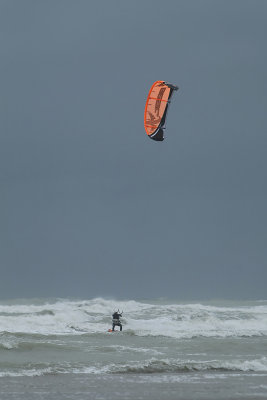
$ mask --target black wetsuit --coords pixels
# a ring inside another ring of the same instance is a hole
[[[120,327],[120,331],[122,331],[122,325],[120,321],[120,316],[121,318],[122,314],[120,314],[117,312],[115,312],[112,316],[113,320],[112,321],[112,331],[114,331],[115,326],[119,326]]]

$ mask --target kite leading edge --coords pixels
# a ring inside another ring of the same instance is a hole
[[[155,81],[151,87],[148,95],[145,107],[144,120],[145,131],[150,138],[157,141],[164,141],[164,133],[167,110],[170,103],[173,92],[174,91],[178,90],[178,87],[172,84],[168,83],[164,81]]]

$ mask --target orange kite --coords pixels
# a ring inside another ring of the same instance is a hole
[[[152,139],[158,141],[164,141],[164,131],[163,133],[168,108],[173,91],[178,90],[178,87],[164,81],[155,81],[150,90],[147,99],[145,107],[144,120],[144,124],[147,135]]]

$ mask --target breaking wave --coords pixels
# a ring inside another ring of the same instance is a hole
[[[152,359],[141,364],[142,365],[134,364],[124,365],[123,367],[115,366],[111,367],[111,373],[117,373],[178,373],[194,371],[217,371],[240,372],[246,372],[250,371],[261,372],[267,372],[267,361],[266,357],[261,357],[263,358],[247,361],[236,360],[230,361],[213,360],[209,361],[194,361],[196,360],[181,361],[165,359],[161,360],[156,359]]]
[[[115,374],[127,374],[132,377],[136,373],[144,378],[149,374],[159,375],[184,376],[207,374],[267,374],[267,356],[266,352],[267,334],[267,301],[239,303],[221,302],[222,303],[188,304],[158,300],[148,302],[131,300],[119,301],[98,298],[90,300],[47,300],[8,302],[0,304],[0,377],[56,375],[61,374],[112,374],[115,380]],[[123,310],[123,331],[116,334],[107,332],[111,325],[111,314],[118,309]]]
[[[27,302],[19,304],[0,304],[0,326],[2,332],[31,334],[38,335],[76,335],[105,333],[110,326],[112,312],[119,307],[124,311],[123,316],[124,334],[136,336],[164,336],[173,338],[216,337],[222,338],[227,337],[242,337],[263,336],[267,335],[267,302],[261,301],[242,306],[225,305],[221,306],[198,304],[164,303],[159,301],[151,302],[123,301],[107,300],[100,298],[86,301],[57,300],[34,304]]]
[[[248,361],[235,360],[227,361],[216,360],[202,361],[191,360],[183,361],[172,359],[158,359],[154,358],[144,361],[137,361],[126,364],[110,364],[103,366],[96,365],[92,366],[78,365],[67,363],[59,365],[60,364],[50,364],[46,363],[34,365],[31,364],[17,371],[12,369],[0,372],[0,377],[7,376],[33,376],[52,375],[72,373],[77,374],[137,374],[170,373],[208,372],[245,372],[266,373],[267,376],[267,360],[266,356],[261,358]]]

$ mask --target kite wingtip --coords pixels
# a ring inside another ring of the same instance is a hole
[[[174,90],[178,90],[179,88],[179,87],[170,83],[166,82],[164,82],[165,85]]]

